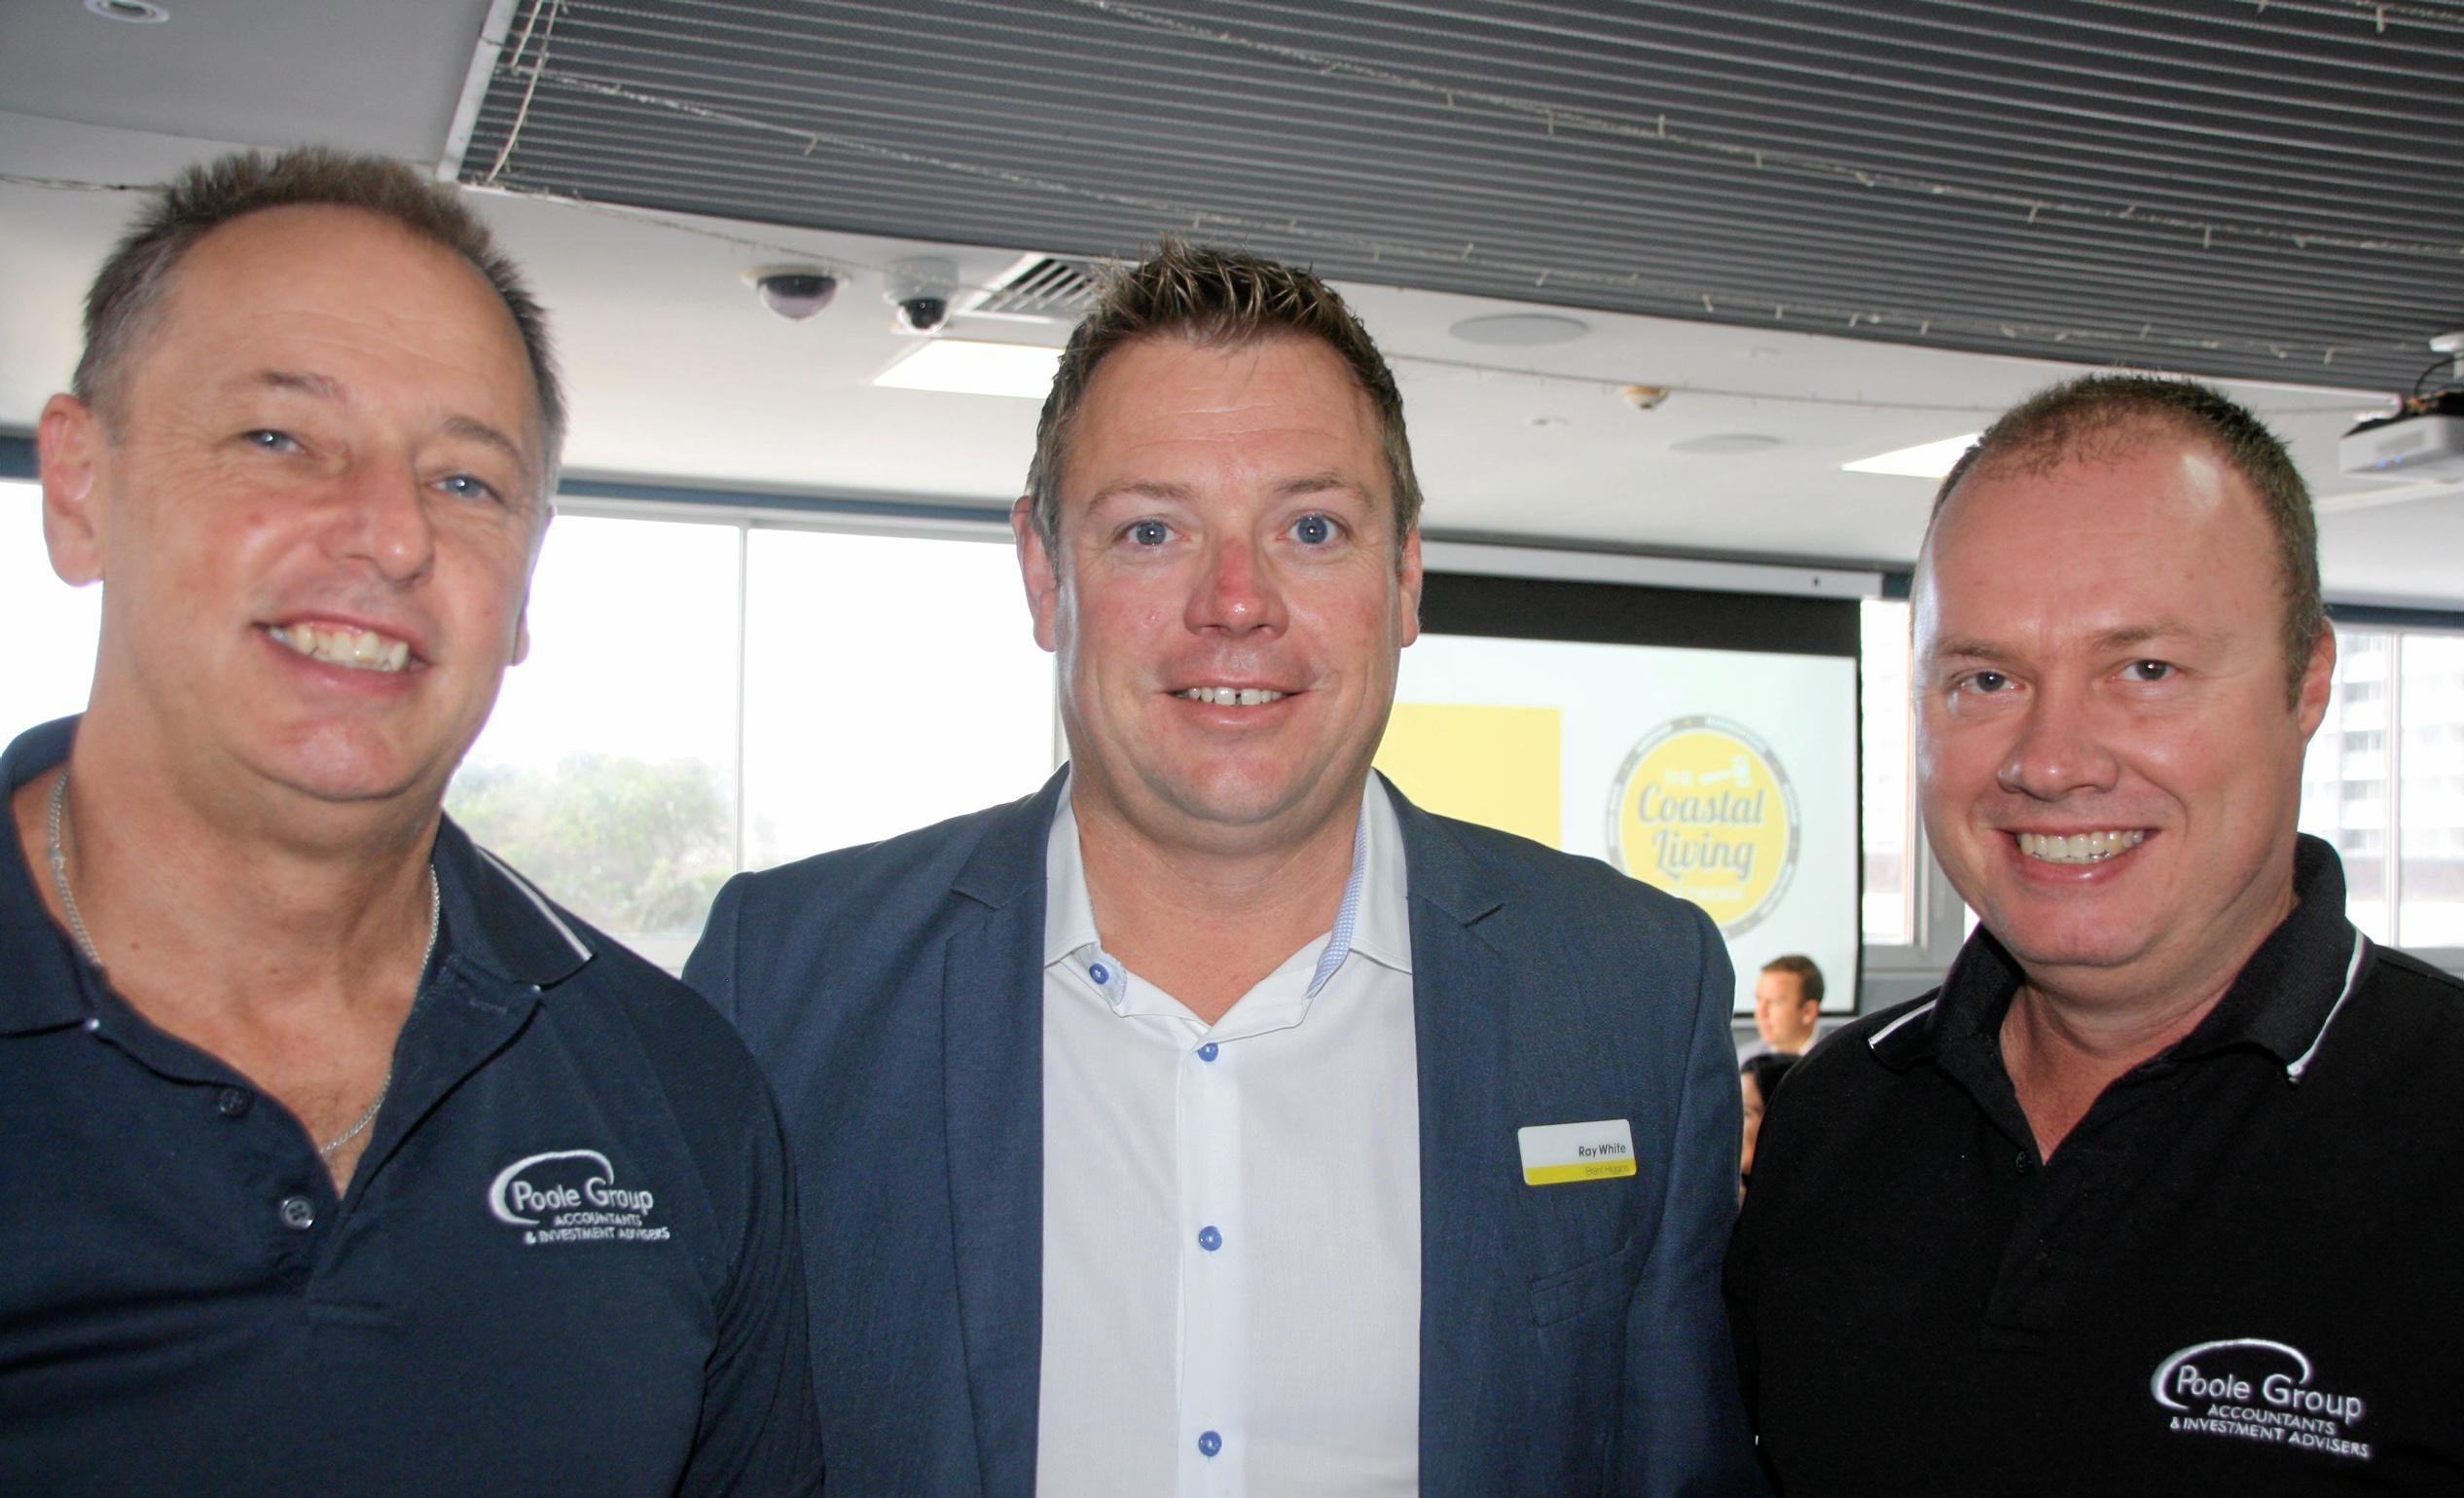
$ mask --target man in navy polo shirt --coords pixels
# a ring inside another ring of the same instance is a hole
[[[194,168],[161,196],[115,252],[92,290],[75,391],[45,406],[39,431],[46,538],[64,580],[106,585],[90,711],[20,736],[0,762],[17,836],[0,858],[0,1492],[790,1494],[819,1485],[791,1185],[774,1107],[742,1045],[689,992],[562,911],[441,817],[444,788],[525,644],[524,599],[547,517],[563,414],[535,305],[472,215],[400,165],[310,151]]]

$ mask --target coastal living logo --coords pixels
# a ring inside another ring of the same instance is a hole
[[[1626,757],[1614,780],[1609,814],[1608,841],[1615,861],[1625,872],[1700,905],[1731,939],[1754,927],[1778,904],[1793,879],[1799,848],[1799,813],[1795,790],[1770,747],[1741,725],[1714,716],[1696,715],[1676,718],[1648,733]]]
[[[2157,1404],[2170,1412],[2171,1430],[2308,1449],[2350,1460],[2370,1461],[2373,1451],[2361,1431],[2368,1410],[2362,1396],[2318,1388],[2311,1359],[2292,1345],[2256,1337],[2206,1342],[2180,1350],[2157,1365],[2150,1388]]]
[[[613,1164],[603,1152],[591,1150],[563,1150],[531,1154],[505,1166],[491,1181],[487,1193],[488,1208],[498,1222],[522,1228],[525,1245],[609,1241],[651,1242],[670,1238],[669,1226],[651,1222],[657,1205],[651,1189],[618,1186]]]

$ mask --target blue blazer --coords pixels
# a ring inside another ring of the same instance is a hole
[[[1721,1261],[1735,1212],[1741,1105],[1730,1033],[1733,973],[1715,927],[1700,911],[1592,861],[1415,809],[1396,796],[1407,864],[1420,1092],[1422,1244],[1419,1442],[1422,1492],[1433,1498],[1758,1492],[1720,1293]],[[1041,1307],[1041,1024],[1045,843],[1063,782],[1059,775],[1036,795],[897,838],[731,880],[684,974],[737,1024],[775,1084],[797,1158],[829,1491],[870,1497],[1031,1498],[1035,1484]],[[1641,1165],[1637,1176],[1533,1187],[1521,1179],[1518,1127],[1627,1118]]]

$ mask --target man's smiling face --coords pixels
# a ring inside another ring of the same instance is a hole
[[[1929,839],[1959,893],[2038,982],[2141,997],[2200,975],[2222,955],[2237,966],[2290,908],[2302,752],[2325,709],[2334,651],[2328,635],[2308,662],[2297,702],[2287,703],[2281,562],[2258,496],[2208,444],[2158,419],[2120,440],[2054,459],[1990,461],[1965,479],[1942,511],[1920,561],[1916,590],[1919,791]]]
[[[142,739],[208,794],[272,786],[336,802],[414,795],[441,801],[445,782],[486,719],[505,667],[523,651],[523,605],[545,514],[541,422],[526,352],[509,314],[482,275],[457,256],[370,213],[320,206],[262,210],[211,231],[183,257],[96,410],[60,396],[44,415],[54,565],[69,581],[103,580],[105,596],[93,712]]]
[[[1282,336],[1240,347],[1212,347],[1166,335],[1127,344],[1097,368],[1071,433],[1060,497],[1061,557],[1048,556],[1021,505],[1017,530],[1038,641],[1060,655],[1064,717],[1076,773],[1072,797],[1125,820],[1151,843],[1236,853],[1291,842],[1329,822],[1358,795],[1392,705],[1399,650],[1416,637],[1420,571],[1418,533],[1398,537],[1374,411],[1336,353],[1318,341]]]

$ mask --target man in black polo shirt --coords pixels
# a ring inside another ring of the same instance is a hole
[[[88,303],[88,347],[71,394],[45,406],[38,435],[50,557],[65,581],[105,583],[90,711],[20,736],[0,760],[16,835],[0,853],[0,1493],[68,1494],[806,1493],[819,1480],[790,1176],[773,1105],[742,1044],[690,992],[560,910],[441,818],[445,785],[524,646],[524,597],[546,521],[562,416],[536,306],[465,208],[399,164],[306,152],[195,168],[162,195],[108,262]]]
[[[2304,745],[2325,712],[2336,646],[2321,610],[2309,498],[2285,451],[2251,415],[2204,387],[2134,377],[2091,377],[2041,394],[1997,421],[1941,487],[1915,588],[1920,795],[1932,847],[1981,924],[1936,994],[1846,1028],[1799,1065],[1761,1132],[1755,1179],[1727,1266],[1733,1319],[1766,1464],[1786,1494],[2464,1492],[2464,1298],[2454,1268],[2464,1233],[2464,1141],[2444,1084],[2464,1071],[2464,985],[2354,931],[2335,852],[2295,832]]]

